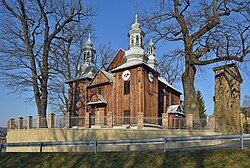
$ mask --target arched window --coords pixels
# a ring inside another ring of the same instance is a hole
[[[86,61],[86,53],[84,52],[83,56],[84,54],[84,56],[83,60]]]
[[[81,101],[80,100],[80,89],[78,88],[75,94],[75,102]]]
[[[171,105],[174,105],[175,104],[175,100],[173,95],[171,95]]]
[[[131,45],[135,44],[134,43],[134,37],[132,35],[131,40]]]
[[[136,35],[136,44],[139,44],[139,37],[140,36]]]

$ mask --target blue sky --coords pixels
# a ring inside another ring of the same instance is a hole
[[[131,25],[134,21],[136,6],[135,0],[93,0],[91,1],[97,9],[99,15],[94,18],[94,23],[96,39],[94,40],[94,44],[96,47],[100,44],[108,43],[111,42],[113,49],[117,51],[121,48],[127,50],[129,41],[127,35],[127,34],[131,27]],[[25,118],[30,115],[36,116],[36,109],[35,105],[27,102],[25,98],[29,97],[28,94],[22,95],[9,95],[9,90],[0,85],[0,126],[5,126],[8,119],[12,117],[17,119],[18,116],[21,116]],[[197,74],[195,84],[196,88],[200,90],[204,98],[206,105],[207,113],[212,115],[213,111],[213,103],[212,99],[214,94],[214,74],[210,66],[205,68],[205,72],[199,73]],[[250,91],[249,87],[250,83],[250,79],[243,76],[244,81],[242,85],[241,92],[242,99],[244,95],[250,95]],[[149,8],[152,4],[153,0],[138,0],[139,4],[139,11],[144,8]],[[156,45],[156,55],[161,55],[165,48]],[[182,91],[182,86],[180,82],[173,85],[178,89]],[[48,109],[48,113],[51,113],[50,109]],[[147,34],[145,38],[149,38]]]

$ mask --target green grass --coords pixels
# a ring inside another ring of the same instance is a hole
[[[62,168],[74,167],[78,168],[103,168],[107,167],[122,168],[132,167],[141,168],[151,168],[174,167],[178,168],[185,167],[190,168],[195,167],[199,168],[206,167],[213,167],[217,168],[224,167],[241,168],[250,167],[250,148],[242,150],[240,149],[226,149],[216,150],[194,151],[184,151],[166,152],[165,154],[162,152],[154,152],[132,153],[96,153],[98,154],[90,153],[41,153],[4,153],[0,154],[0,168],[7,168],[11,167],[16,168],[28,167],[41,168],[51,168],[55,167]]]

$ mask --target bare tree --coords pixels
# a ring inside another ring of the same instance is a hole
[[[250,107],[250,96],[246,95],[245,95],[243,99],[243,107]]]
[[[110,42],[106,44],[101,44],[98,46],[96,55],[95,62],[96,62],[98,67],[100,67],[100,68],[105,70],[111,62],[114,56],[115,56],[115,52],[112,47],[111,43]]]
[[[52,68],[55,73],[54,74],[50,83],[50,87],[51,93],[50,102],[54,110],[55,111],[65,113],[70,111],[76,116],[75,109],[75,102],[78,89],[77,87],[73,87],[73,85],[65,83],[67,81],[74,80],[78,78],[81,73],[81,67],[83,59],[82,56],[82,50],[86,41],[89,32],[93,32],[92,22],[87,22],[87,24],[82,23],[78,25],[73,25],[67,26],[67,28],[62,30],[62,36],[64,40],[56,40],[52,45],[52,57],[54,64]],[[104,44],[98,46],[95,61],[98,67],[105,69],[109,63],[114,55],[114,51],[112,48],[110,43]],[[80,104],[84,105],[85,101]],[[84,98],[80,98],[80,100],[84,100]]]
[[[37,0],[33,1],[29,0],[9,0],[11,1],[1,0],[1,29],[0,39],[1,47],[0,45],[1,58],[1,81],[3,82],[15,92],[31,91],[33,92],[38,114],[45,118],[46,116],[48,100],[49,82],[54,72],[52,67],[54,66],[55,62],[51,57],[52,43],[56,40],[64,40],[60,32],[68,25],[71,23],[79,23],[84,18],[92,16],[93,6],[84,6],[80,0],[71,1],[65,0],[43,0],[45,1]]]
[[[195,118],[199,119],[198,104],[194,83],[197,67],[211,64],[219,62],[223,62],[234,61],[243,62],[250,51],[250,42],[249,38],[250,32],[249,11],[249,0],[243,0],[239,1],[235,0],[230,1],[224,0],[204,0],[200,1],[182,0],[163,0],[159,1],[156,1],[157,4],[152,11],[147,11],[142,16],[144,26],[152,35],[157,41],[174,42],[172,49],[181,54],[178,55],[183,58],[184,62],[184,71],[182,74],[182,80],[184,91],[184,100],[185,110],[187,114],[194,114]],[[179,50],[179,46],[183,46],[181,50]]]
[[[178,57],[173,56],[165,54],[159,59],[157,66],[159,70],[161,76],[165,78],[168,82],[169,83],[172,85],[172,84],[181,80],[181,73],[183,69],[182,61],[177,61]]]

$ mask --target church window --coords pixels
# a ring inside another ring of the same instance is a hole
[[[139,44],[139,37],[140,36],[136,35],[136,44]]]
[[[160,103],[163,103],[164,101],[164,94],[162,93],[160,93]]]
[[[80,91],[81,90],[77,89],[75,99],[76,102],[80,101]]]
[[[98,94],[101,95],[102,93],[102,89],[100,88],[98,88]]]
[[[166,98],[166,106],[169,106],[169,95],[167,93]]]
[[[175,103],[174,96],[172,94],[171,99],[171,105],[174,105]]]
[[[124,94],[130,94],[130,81],[125,81],[124,84]]]
[[[87,56],[90,56],[90,52],[87,52]]]
[[[83,56],[84,54],[84,61],[86,61],[86,53],[84,52]]]

